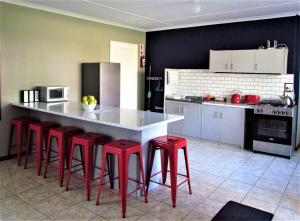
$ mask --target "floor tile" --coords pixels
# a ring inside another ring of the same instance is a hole
[[[149,212],[148,214],[152,214],[161,220],[168,220],[172,221],[181,220],[188,214],[191,209],[185,208],[187,207],[178,206],[175,208],[174,208],[171,206],[164,203],[161,203],[158,205]]]
[[[16,193],[20,193],[27,190],[31,189],[40,185],[41,184],[39,184],[31,179],[24,177],[23,178],[15,180],[12,181],[7,183],[4,187],[11,192]]]
[[[272,203],[274,203],[278,204],[281,198],[282,194],[278,192],[273,191],[265,189],[255,186],[254,186],[247,195],[247,196],[258,199]]]
[[[70,207],[75,203],[59,195],[55,195],[53,196],[38,202],[32,205],[40,211],[48,216],[52,216],[52,215]]]
[[[97,215],[79,205],[75,205],[59,212],[55,213],[55,215],[51,216],[50,219],[57,220],[89,220],[97,216]]]
[[[37,186],[36,188],[32,188],[32,189],[21,192],[18,196],[29,204],[34,204],[39,201],[46,199],[56,194],[56,193],[52,191],[48,188],[45,188],[47,187],[40,185],[42,186]]]
[[[253,173],[238,171],[234,173],[230,178],[232,180],[238,181],[244,183],[248,184],[253,185],[258,181],[259,177],[260,176],[258,176]]]
[[[291,210],[286,209],[282,207],[278,207],[275,213],[273,220],[279,221],[282,220],[295,221],[299,221],[300,219],[300,212],[296,212]]]
[[[264,211],[269,212],[274,214],[275,211],[277,207],[277,205],[276,203],[272,203],[258,199],[250,197],[245,197],[242,201],[241,203],[245,205],[259,209]]]

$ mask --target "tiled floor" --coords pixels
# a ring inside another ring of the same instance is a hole
[[[145,204],[142,198],[137,199],[133,197],[128,200],[127,220],[210,220],[222,207],[227,201],[232,200],[264,210],[275,214],[274,220],[300,220],[300,157],[299,150],[291,160],[244,151],[237,148],[224,145],[210,143],[189,138],[189,151],[193,194],[189,196],[187,186],[183,185],[177,195],[177,208],[172,208],[169,189],[157,188],[149,193],[149,203]],[[123,220],[120,215],[118,198],[108,193],[104,193],[99,206],[95,206],[95,200],[96,188],[94,187],[91,202],[86,202],[83,188],[78,187],[67,192],[58,186],[55,170],[45,179],[36,176],[33,162],[26,171],[22,166],[16,166],[16,160],[0,161],[0,220],[111,220]],[[183,160],[180,160],[180,170],[184,171]]]

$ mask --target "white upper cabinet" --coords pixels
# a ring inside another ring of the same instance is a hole
[[[282,74],[286,74],[287,72],[287,64],[288,50],[286,49],[267,49],[265,50],[256,50],[255,59],[255,73],[269,73]]]
[[[238,72],[242,73],[249,72],[249,70],[253,70],[254,70],[255,58],[255,51],[257,50],[233,50],[235,51],[231,51],[231,56],[232,58],[230,66],[231,72]],[[251,71],[253,72],[255,71]]]
[[[210,54],[210,70],[213,72],[230,72],[231,56],[231,51],[212,51],[211,49]]]
[[[264,49],[242,50],[234,50],[210,51],[210,71],[215,72],[248,73],[255,73],[278,74],[287,74],[287,67],[288,49],[283,48],[281,49]]]

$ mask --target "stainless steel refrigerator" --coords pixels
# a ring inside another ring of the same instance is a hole
[[[98,62],[100,63],[82,63],[81,66],[81,96],[89,95],[93,95],[97,100],[99,104],[103,105],[116,107],[120,107],[120,64],[118,63]]]

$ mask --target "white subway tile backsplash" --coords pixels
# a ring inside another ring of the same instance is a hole
[[[172,84],[166,85],[165,92],[166,90],[166,94],[180,94],[193,96],[205,96],[209,93],[215,96],[224,96],[231,95],[233,90],[238,90],[242,92],[242,94],[251,94],[260,95],[262,99],[266,99],[275,98],[283,94],[284,83],[294,83],[294,75],[278,75],[256,74],[246,74],[224,73],[211,73],[207,70],[201,69],[202,70],[190,69],[170,69],[173,71],[178,71],[179,76],[177,84]]]

